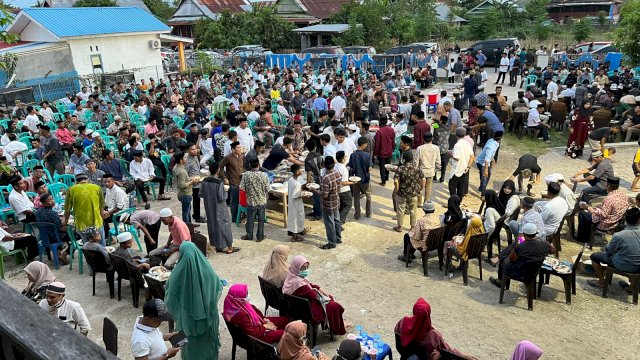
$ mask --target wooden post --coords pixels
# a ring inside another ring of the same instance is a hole
[[[179,65],[179,71],[183,71],[186,70],[186,66],[184,52],[184,43],[180,41],[179,43],[178,41],[178,45]]]

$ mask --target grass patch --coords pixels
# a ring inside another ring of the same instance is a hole
[[[517,135],[513,133],[506,133],[502,141],[501,147],[510,151],[512,151],[516,154],[521,155],[528,153],[539,156],[546,153],[550,148],[557,147],[566,146],[567,139],[567,135],[564,135],[559,131],[555,129],[551,129],[550,133],[551,143],[546,143],[541,140],[536,139],[532,139],[529,137],[524,137],[520,140]]]

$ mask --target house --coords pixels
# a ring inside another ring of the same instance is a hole
[[[137,80],[144,78],[162,78],[164,74],[160,52],[160,35],[170,33],[170,28],[150,14],[139,8],[133,7],[94,7],[90,8],[25,8],[20,11],[6,31],[19,35],[21,42],[0,49],[0,54],[8,52],[16,54],[19,58],[15,72],[16,78],[24,85],[38,84],[41,89],[55,89],[54,83],[71,79],[77,89],[79,79],[88,80],[93,83],[103,74],[116,73],[129,73],[134,75]],[[63,89],[61,94],[35,94],[37,98],[58,98],[64,95]]]
[[[30,7],[52,7],[58,8],[73,7],[76,1],[77,0],[3,0],[4,3],[14,9],[18,10]],[[150,13],[149,9],[146,5],[143,0],[115,0],[118,7],[137,7],[142,9]]]
[[[353,0],[277,0],[275,5],[277,8],[277,13],[285,19],[298,25],[303,26],[319,23],[328,18],[334,13],[340,10],[343,4],[349,3]]]
[[[451,21],[455,25],[460,26],[469,22],[466,19],[452,14],[450,19],[450,10],[449,6],[443,3],[440,3],[435,6],[436,16],[438,20],[443,22],[447,22]]]
[[[615,22],[619,20],[620,14],[621,0],[551,0],[546,6],[549,17],[555,21],[566,22],[566,20],[572,18],[597,17],[599,12],[606,12],[608,20]]]
[[[247,0],[181,0],[181,1],[175,12],[167,23],[173,28],[172,33],[176,35],[192,38],[194,37],[193,27],[199,19],[208,18],[214,20],[218,18],[222,12],[227,11],[234,13],[252,11],[251,3]]]
[[[484,0],[479,4],[475,7],[467,12],[467,17],[475,17],[482,16],[488,11],[493,8],[497,6],[509,6],[514,7],[516,11],[520,12],[524,11],[524,7],[517,2],[513,0]]]
[[[336,37],[350,29],[350,24],[317,24],[309,26],[295,29],[291,31],[301,35],[301,49],[303,50],[309,47],[333,45],[331,41],[333,37]]]

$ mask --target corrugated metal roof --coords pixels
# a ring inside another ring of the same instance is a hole
[[[348,3],[353,0],[296,0],[297,3],[306,9],[306,13],[317,18],[322,19],[326,19],[330,17],[334,13],[340,10],[341,6]]]
[[[344,32],[348,30],[350,26],[349,24],[319,24],[306,27],[294,29],[291,31],[302,33],[315,33],[319,32],[334,33],[340,33]]]
[[[152,15],[139,8],[133,7],[91,7],[87,8],[26,8],[21,11],[59,38],[125,33],[152,32],[169,32],[170,28]]]

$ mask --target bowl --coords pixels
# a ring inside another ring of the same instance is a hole
[[[349,181],[354,182],[360,182],[362,179],[360,177],[356,176],[352,176],[348,178]]]

